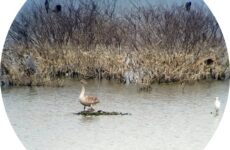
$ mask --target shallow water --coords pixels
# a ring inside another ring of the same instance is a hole
[[[217,81],[213,82],[202,82],[191,85],[185,85],[184,91],[180,84],[157,84],[152,86],[152,91],[148,93],[144,92],[138,92],[135,86],[127,86],[105,81],[100,82],[90,81],[86,88],[86,94],[98,96],[101,101],[95,109],[101,109],[107,111],[112,111],[127,112],[133,114],[130,116],[107,116],[85,117],[72,114],[80,111],[84,108],[77,100],[81,89],[78,81],[69,81],[68,85],[63,88],[45,87],[36,87],[32,88],[26,87],[18,87],[2,90],[3,98],[8,116],[18,136],[28,150],[88,150],[92,149],[97,150],[185,150],[202,150],[209,141],[217,127],[222,115],[227,100],[229,84],[229,81],[221,82]],[[214,100],[217,95],[221,101],[221,106],[220,115],[216,117],[209,112],[214,112]]]

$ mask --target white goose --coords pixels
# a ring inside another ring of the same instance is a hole
[[[98,102],[99,104],[99,101],[97,97],[91,96],[87,96],[83,95],[85,94],[85,88],[83,84],[87,84],[87,82],[82,80],[81,79],[81,84],[82,88],[79,98],[80,102],[84,107],[84,112],[87,106],[91,108],[91,110],[95,111],[94,110],[93,105],[97,104]]]

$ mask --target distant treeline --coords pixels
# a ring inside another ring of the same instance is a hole
[[[117,7],[117,0],[69,0],[60,5],[54,1],[49,2],[49,11],[44,3],[40,3],[32,2],[32,7],[20,12],[14,21],[10,29],[8,37],[13,44],[18,44],[23,45],[27,48],[35,47],[42,49],[48,45],[51,47],[62,47],[68,45],[82,48],[86,50],[90,50],[94,49],[98,46],[112,47],[124,50],[126,49],[131,50],[153,49],[182,50],[190,51],[198,47],[207,46],[212,47],[224,45],[223,37],[218,24],[212,14],[201,6],[197,5],[191,6],[191,9],[186,9],[185,5],[177,6],[173,6],[169,8],[161,6],[150,5],[140,6],[130,0],[130,7],[121,13]]]

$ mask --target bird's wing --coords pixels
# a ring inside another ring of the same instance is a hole
[[[90,96],[85,96],[86,100],[90,103],[98,103],[99,102],[97,98],[98,97]]]

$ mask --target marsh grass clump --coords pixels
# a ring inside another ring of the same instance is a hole
[[[57,51],[63,51],[61,58],[59,53],[48,54],[45,58],[36,53],[35,52],[32,56],[37,66],[35,74],[27,74],[24,63],[16,64],[9,64],[3,57],[2,64],[4,64],[2,68],[6,73],[11,84],[16,85],[63,85],[64,81],[64,78],[75,77],[81,79],[92,79],[96,78],[98,79],[117,80],[124,83],[137,83],[140,90],[151,90],[151,83],[159,83],[182,82],[204,80],[223,80],[227,78],[226,72],[228,69],[228,60],[223,61],[223,58],[216,51],[211,49],[204,53],[199,53],[199,55],[194,55],[194,53],[175,52],[168,54],[157,50],[153,52],[149,51],[144,51],[140,54],[139,52],[129,52],[129,54],[124,53],[120,54],[117,52],[109,51],[104,48],[99,48],[94,51],[84,51],[80,50],[76,51],[74,49],[69,48]],[[207,60],[212,60],[212,63],[207,63]],[[127,62],[127,56],[129,56],[129,62]]]
[[[138,84],[139,90],[149,91],[152,83],[190,82],[202,80],[221,80],[228,79],[230,75],[228,56],[222,34],[218,24],[208,9],[200,6],[193,7],[188,11],[183,6],[161,7],[155,7],[154,5],[142,6],[132,3],[126,12],[119,11],[114,0],[100,1],[93,0],[77,1],[72,0],[58,4],[54,2],[49,7],[60,5],[62,10],[58,13],[47,10],[43,4],[31,0],[33,9],[25,7],[18,15],[11,26],[3,51],[1,63],[1,82],[8,83],[12,85],[64,86],[64,78],[95,79],[102,80],[100,79],[115,80],[127,84],[134,83]]]

